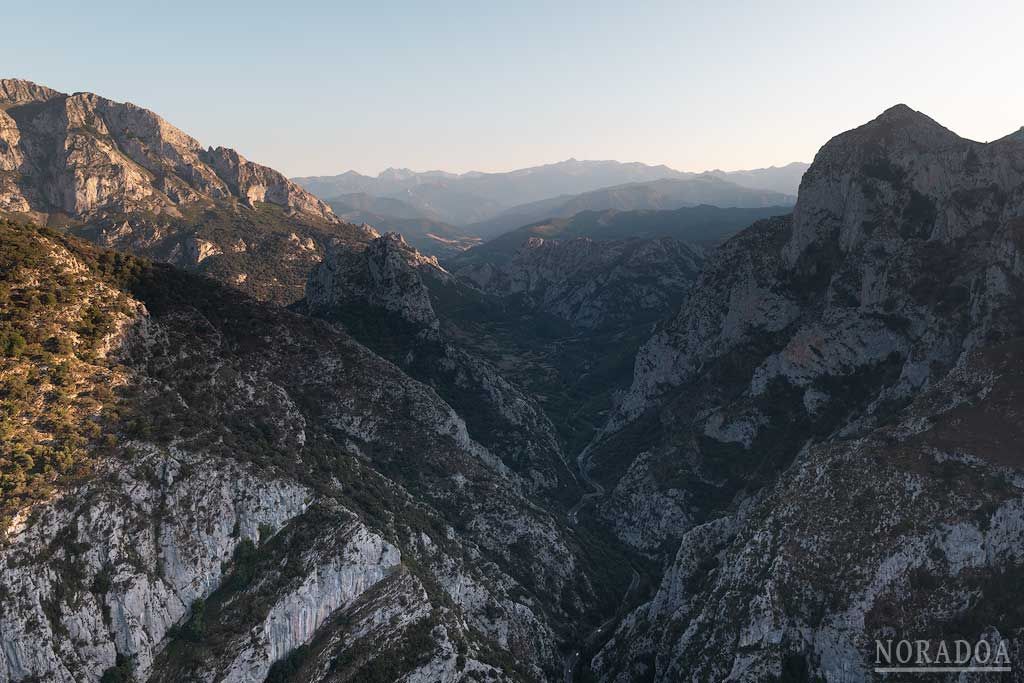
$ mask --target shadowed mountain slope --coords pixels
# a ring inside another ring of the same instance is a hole
[[[804,176],[794,217],[763,221],[729,241],[713,255],[678,314],[660,326],[638,355],[632,387],[582,461],[609,491],[600,513],[633,546],[674,556],[655,598],[636,610],[591,664],[604,680],[780,680],[801,671],[803,676],[870,678],[875,638],[1006,638],[1013,659],[1024,651],[1020,615],[1004,608],[1005,590],[1024,564],[1021,463],[1006,452],[1014,437],[1021,361],[1024,225],[1024,146],[1015,135],[986,145],[966,140],[902,104],[825,144]]]

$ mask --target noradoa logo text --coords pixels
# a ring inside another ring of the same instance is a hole
[[[876,640],[875,673],[943,673],[966,672],[1010,672],[1012,668],[1006,641],[991,642],[983,639],[973,643],[967,640]]]

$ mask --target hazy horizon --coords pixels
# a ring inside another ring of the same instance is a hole
[[[470,169],[463,171],[453,171],[443,168],[425,168],[421,169],[396,166],[389,166],[373,172],[363,172],[356,169],[345,168],[333,173],[313,174],[298,174],[289,177],[300,178],[321,176],[325,177],[341,175],[350,172],[355,172],[368,177],[376,177],[388,171],[408,171],[419,174],[439,172],[455,175],[466,175],[475,173],[488,174],[496,174],[507,173],[530,168],[537,168],[556,165],[570,162],[589,163],[618,163],[622,164],[641,163],[652,167],[665,166],[674,171],[693,173],[702,173],[718,171],[728,173],[776,168],[781,168],[795,164],[809,164],[811,160],[795,160],[786,163],[745,168],[727,169],[720,168],[686,169],[675,168],[667,164],[648,164],[634,160],[618,159],[584,159],[572,157],[549,162],[533,163],[514,168],[502,168],[484,171],[477,169]]]
[[[282,9],[266,4],[176,2],[156,10],[122,2],[89,7],[61,1],[8,7],[8,25],[20,27],[0,47],[5,76],[24,78],[67,92],[87,91],[152,109],[205,144],[226,146],[292,176],[335,175],[350,169],[372,177],[387,168],[496,172],[575,159],[617,159],[692,171],[751,169],[811,161],[817,149],[836,133],[863,124],[894,104],[905,103],[967,138],[986,141],[1007,135],[1024,125],[1024,93],[1013,87],[1022,52],[1015,32],[1024,22],[1024,6],[1009,4],[979,12],[965,5],[910,2],[894,7],[878,1],[860,4],[772,2],[709,7],[693,3],[591,4],[582,9],[529,2],[502,8],[455,1],[432,7],[409,2],[385,6],[299,2]],[[47,36],[46,50],[38,50],[39,36]]]

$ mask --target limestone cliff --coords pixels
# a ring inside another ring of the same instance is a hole
[[[189,267],[196,267],[263,298],[289,302],[301,297],[305,275],[332,241],[360,245],[373,236],[371,231],[341,222],[326,204],[270,168],[249,161],[232,149],[204,146],[151,111],[130,103],[116,102],[91,93],[64,94],[26,81],[0,80],[0,212],[26,216],[40,222],[69,223],[73,230],[101,244]],[[189,248],[197,239],[214,246],[220,257],[205,263]],[[303,250],[286,238],[296,232],[312,242],[314,248]],[[241,240],[248,244],[245,255],[230,247]]]
[[[600,503],[602,513],[626,541],[649,552],[666,544],[680,548],[653,601],[639,608],[592,664],[607,680],[764,680],[800,672],[833,680],[866,679],[875,636],[956,632],[973,640],[996,631],[1019,653],[1023,640],[1015,617],[990,612],[1008,578],[1019,575],[1024,544],[1019,521],[1020,461],[1007,454],[1015,437],[1012,396],[1018,379],[1024,244],[1024,149],[1017,135],[984,144],[962,139],[923,115],[901,105],[825,144],[804,176],[794,216],[756,224],[714,253],[679,313],[659,327],[637,357],[633,385],[582,461],[612,492]],[[945,611],[929,609],[921,601],[924,594],[943,596]]]
[[[318,220],[336,221],[329,207],[272,169],[252,163],[230,148],[207,148],[154,113],[130,103],[118,103],[88,92],[66,95],[29,82],[0,79],[0,105],[14,126],[3,139],[20,156],[18,165],[6,169],[16,175],[0,197],[0,207],[27,204],[38,213],[62,213],[75,218],[86,218],[105,211],[177,214],[182,207],[231,198],[247,203],[271,203]]]
[[[555,516],[523,495],[524,481],[472,435],[464,419],[434,391],[360,345],[337,326],[256,302],[229,288],[172,268],[100,250],[58,232],[0,223],[5,301],[0,387],[15,411],[2,421],[0,583],[4,601],[0,680],[98,681],[105,674],[153,680],[260,681],[300,669],[321,672],[301,680],[458,679],[473,671],[508,680],[543,679],[558,670],[567,621],[598,601],[581,547]],[[76,296],[46,296],[58,282]]]

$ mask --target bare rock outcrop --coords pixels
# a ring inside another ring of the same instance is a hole
[[[1002,599],[999,587],[1019,576],[1024,547],[1019,500],[1021,462],[1008,454],[1014,440],[1020,340],[1024,335],[1024,149],[1018,133],[987,144],[965,140],[902,104],[825,144],[804,176],[794,216],[757,223],[714,253],[677,316],[661,324],[637,357],[633,385],[582,461],[611,490],[601,509],[625,541],[645,550],[677,540],[679,551],[654,598],[635,611],[592,663],[603,680],[764,680],[795,675],[841,680],[867,680],[875,637],[940,636],[954,631],[967,639],[1004,638],[1016,657],[1024,645],[1018,626],[987,611]],[[672,531],[661,524],[669,501],[680,507],[684,524]],[[943,608],[926,605],[925,595],[943,595]],[[638,499],[636,481],[655,490]],[[632,507],[629,525],[615,520]]]
[[[101,245],[200,270],[261,298],[289,304],[301,297],[307,272],[321,259],[328,242],[359,248],[376,235],[373,231],[344,223],[320,200],[272,169],[249,161],[231,148],[206,147],[153,112],[133,104],[116,102],[92,93],[63,94],[26,81],[0,80],[0,211],[45,224],[53,219]],[[245,257],[235,246],[241,239],[248,245]],[[294,244],[287,241],[292,234],[298,238]],[[196,243],[209,245],[197,252]]]
[[[35,211],[63,213],[75,218],[89,218],[105,210],[124,212],[143,211],[158,213],[229,198],[251,203],[264,201],[319,220],[337,221],[329,207],[272,169],[248,161],[232,149],[207,148],[151,111],[129,103],[118,103],[91,93],[63,94],[26,81],[0,80],[0,106],[6,113],[1,129],[14,129],[3,136],[10,149],[4,169],[23,176],[18,188],[8,188],[0,200],[6,206],[27,202]]]

